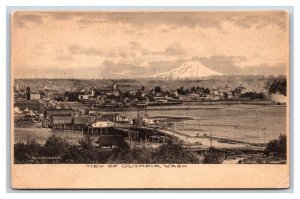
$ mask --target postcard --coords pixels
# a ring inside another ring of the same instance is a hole
[[[167,10],[117,10],[103,11],[57,10],[15,10],[11,15],[11,184],[14,189],[156,189],[285,188],[289,188],[290,142],[289,104],[290,100],[289,74],[290,62],[290,30],[289,13],[284,10]]]

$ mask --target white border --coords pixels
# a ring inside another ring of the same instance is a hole
[[[0,167],[0,188],[1,194],[0,198],[30,198],[53,197],[53,195],[41,196],[42,191],[37,194],[7,194],[7,185],[5,180],[7,176],[6,171],[7,167],[6,160],[6,130],[7,126],[6,117],[6,101],[9,101],[9,97],[6,92],[8,80],[6,76],[6,55],[7,55],[5,43],[6,43],[6,31],[4,31],[6,26],[6,6],[86,6],[124,6],[183,6],[216,6],[221,9],[223,8],[218,6],[294,6],[294,36],[294,52],[295,56],[294,63],[294,107],[295,119],[299,113],[299,95],[296,91],[299,85],[299,79],[296,74],[300,75],[298,66],[299,60],[299,40],[296,35],[300,35],[299,29],[297,25],[299,22],[299,10],[300,8],[299,1],[295,0],[252,0],[248,2],[241,0],[211,0],[202,2],[198,2],[190,0],[185,0],[181,1],[177,0],[169,1],[169,3],[164,2],[161,0],[141,1],[133,0],[124,1],[120,0],[108,0],[104,2],[100,2],[96,0],[56,0],[48,1],[42,0],[27,0],[25,4],[25,0],[8,0],[4,2],[2,0],[0,10],[1,27],[0,36],[0,50],[1,48],[0,61],[1,65],[0,70],[0,90],[5,96],[1,95],[0,114],[0,124],[1,130],[0,144],[1,148],[0,153],[1,162]],[[299,124],[295,120],[294,133],[295,152],[294,159],[295,167],[294,186],[295,195],[288,194],[286,195],[273,193],[272,195],[267,195],[276,198],[284,198],[288,197],[296,198],[299,193],[297,190],[298,186],[299,172],[297,172],[297,168],[299,168],[299,157],[296,152],[299,151]],[[233,198],[250,197],[248,198],[259,197],[267,197],[263,194],[255,195],[250,194],[241,196],[240,194],[231,195],[227,195],[222,194],[221,197],[226,198],[228,197]],[[182,198],[184,196],[175,191],[175,195],[168,194],[174,191],[158,191],[158,193],[163,192],[169,192],[162,197],[168,196]],[[211,197],[211,195],[207,195],[207,191],[189,191],[193,193],[201,192],[205,195],[198,196],[193,194],[187,197]],[[135,194],[131,195],[126,195],[126,197],[134,198],[147,197],[152,198],[156,196],[152,195],[141,196]],[[66,197],[79,198],[85,197],[81,194],[73,194]],[[125,197],[119,194],[115,197]],[[222,190],[221,192],[231,192],[231,191]],[[99,196],[102,197],[112,197],[110,196]],[[109,193],[113,191],[103,191]],[[95,194],[94,193],[88,196],[89,197]],[[149,193],[153,191],[145,191]],[[88,193],[89,191],[82,191]]]

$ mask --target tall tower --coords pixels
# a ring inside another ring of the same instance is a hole
[[[117,89],[117,85],[115,81],[112,86],[113,91],[116,91]]]

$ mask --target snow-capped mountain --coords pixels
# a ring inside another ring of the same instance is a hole
[[[196,61],[192,61],[190,62],[186,62],[184,63],[180,66],[168,72],[155,75],[154,76],[154,77],[159,78],[168,78],[177,79],[175,78],[182,79],[186,79],[184,78],[193,79],[197,79],[202,77],[215,76],[222,75],[221,73],[214,71],[204,66],[200,63]]]

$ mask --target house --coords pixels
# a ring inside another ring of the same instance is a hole
[[[233,97],[233,96],[232,92],[227,92],[227,99],[232,99]]]
[[[106,95],[100,94],[102,95],[97,95],[96,99],[98,100],[102,100],[106,99]]]
[[[154,124],[156,123],[155,119],[151,118],[143,118],[143,121],[145,125],[149,125]]]
[[[212,100],[220,100],[222,98],[218,95],[211,95],[210,98]]]
[[[102,148],[110,148],[121,147],[125,145],[125,141],[123,137],[120,135],[104,135],[100,136],[98,141],[95,142]]]
[[[80,92],[81,93],[85,93],[87,91],[85,89],[81,89]]]
[[[210,93],[210,95],[219,95],[219,91],[217,90],[211,90]]]
[[[41,104],[40,104],[36,101],[31,101],[21,100],[14,103],[15,108],[16,107],[19,107],[20,110],[25,110],[23,109],[28,108],[32,110],[39,110],[41,108]]]
[[[101,118],[111,121],[120,122],[128,122],[128,118],[126,117],[121,116],[119,113],[102,113],[101,116]]]
[[[109,121],[102,120],[98,120],[93,123],[92,124],[92,128],[106,128],[114,126],[112,125],[114,124]]]
[[[199,94],[195,93],[191,93],[193,94],[189,94],[190,99],[194,100],[198,100],[199,98]]]
[[[129,121],[127,117],[122,116],[119,114],[117,114],[116,117],[116,122],[128,122]]]
[[[65,115],[67,116],[51,116],[49,119],[49,124],[50,128],[55,129],[61,129],[59,130],[63,129],[65,130],[66,129],[71,129],[70,127],[72,124],[72,118],[73,117]]]
[[[34,112],[35,111],[29,108],[27,106],[23,111],[24,114],[28,116],[36,116],[36,113]]]
[[[21,114],[23,112],[18,108],[20,107],[14,107],[14,114]]]
[[[39,93],[30,93],[30,100],[40,100],[41,98],[41,94]]]
[[[68,108],[74,110],[72,111],[76,111],[81,114],[85,114],[85,111],[88,107],[79,102],[63,102],[62,104],[64,108]]]
[[[120,94],[121,94],[119,90],[114,90],[113,89],[112,94],[116,97],[120,96]]]
[[[86,109],[85,114],[91,116],[96,116],[97,112],[96,110],[92,109]]]
[[[79,100],[85,100],[89,99],[90,95],[86,94],[80,94],[78,97]]]
[[[167,103],[169,101],[166,99],[161,99],[156,101],[158,103]]]

